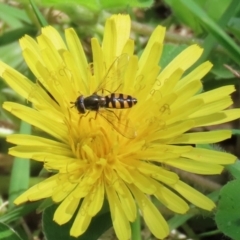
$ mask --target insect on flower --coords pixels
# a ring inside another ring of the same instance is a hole
[[[127,54],[124,54],[119,57],[115,59],[111,65],[101,83],[92,95],[86,97],[81,95],[77,98],[75,102],[69,102],[78,109],[79,114],[83,114],[87,113],[87,114],[91,111],[96,111],[95,120],[98,114],[110,123],[116,131],[122,135],[127,138],[135,138],[136,134],[135,130],[131,123],[131,121],[127,118],[121,117],[116,114],[113,109],[123,109],[130,108],[137,104],[137,99],[129,95],[115,92],[120,88],[121,84],[121,78],[124,74],[124,70],[128,64],[121,65],[120,70],[121,70],[119,74],[113,71],[114,66],[119,64],[121,59],[125,58]],[[117,89],[113,92],[107,90],[107,86],[111,86],[115,84],[116,80],[119,85]],[[110,92],[109,94],[104,96],[104,91]],[[113,76],[109,77],[112,72]],[[101,95],[97,93],[101,91]]]

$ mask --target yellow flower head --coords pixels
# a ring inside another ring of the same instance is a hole
[[[91,41],[93,56],[93,63],[89,64],[77,35],[73,29],[65,29],[65,42],[58,32],[52,27],[43,28],[36,41],[27,35],[20,40],[24,58],[37,80],[35,83],[3,63],[0,63],[0,74],[12,88],[33,104],[33,108],[6,101],[2,106],[16,116],[51,135],[52,139],[30,135],[10,135],[8,141],[17,145],[9,150],[11,155],[43,162],[45,169],[57,173],[31,188],[16,199],[15,204],[49,198],[59,204],[53,219],[60,225],[69,221],[77,210],[78,211],[69,235],[78,236],[85,232],[94,216],[101,210],[105,196],[109,203],[113,226],[119,239],[124,240],[131,238],[130,222],[134,221],[139,209],[149,229],[156,237],[161,239],[167,236],[169,232],[168,225],[157,208],[150,200],[150,196],[154,196],[170,210],[182,214],[189,210],[188,202],[207,210],[212,210],[215,206],[212,201],[180,180],[178,175],[171,170],[175,168],[198,174],[218,174],[224,169],[222,165],[233,163],[236,158],[230,154],[203,149],[193,148],[192,144],[214,143],[230,137],[232,132],[225,130],[206,132],[190,132],[192,128],[217,124],[233,120],[240,116],[239,110],[224,110],[233,103],[229,95],[235,90],[233,86],[222,87],[205,93],[200,93],[202,88],[201,79],[211,68],[211,62],[205,62],[183,77],[184,72],[196,62],[203,50],[197,44],[188,47],[163,69],[157,66],[162,53],[165,28],[159,26],[153,32],[141,56],[134,55],[134,41],[130,39],[130,18],[126,15],[115,15],[107,20],[102,45],[95,37]]]

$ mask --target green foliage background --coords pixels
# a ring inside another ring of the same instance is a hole
[[[196,65],[208,59],[214,64],[213,69],[203,81],[205,91],[224,85],[235,84],[237,91],[236,98],[239,102],[240,52],[240,0],[166,0],[162,1],[158,0],[98,0],[75,0],[69,1],[53,0],[49,1],[45,0],[37,1],[17,1],[10,4],[1,0],[0,7],[0,59],[24,74],[30,79],[35,80],[23,60],[18,42],[18,39],[26,34],[35,37],[39,34],[41,26],[52,25],[62,33],[66,27],[74,27],[81,39],[90,59],[91,59],[89,37],[96,37],[102,40],[104,21],[113,13],[129,13],[133,21],[132,30],[136,44],[136,54],[140,54],[153,29],[159,24],[166,26],[168,31],[166,36],[163,54],[160,64],[164,68],[181,50],[196,42],[204,48],[204,54]],[[40,176],[38,174],[41,169],[41,165],[17,158],[13,159],[7,155],[7,150],[10,145],[6,141],[6,136],[12,132],[30,133],[38,131],[25,123],[18,120],[3,110],[1,106],[4,101],[8,100],[28,104],[14,92],[0,79],[0,195],[1,199],[0,218],[0,239],[10,240],[31,239],[35,236],[41,236],[42,227],[26,227],[28,221],[25,217],[39,209],[44,209],[49,206],[44,213],[42,225],[47,239],[56,239],[56,235],[50,234],[54,232],[59,234],[57,239],[74,239],[68,236],[69,225],[60,227],[51,221],[54,207],[51,202],[47,201],[28,204],[18,207],[13,206],[13,199],[27,188],[42,180],[44,173]],[[198,239],[205,239],[209,236],[216,239],[220,239],[225,235],[236,240],[240,239],[239,226],[240,219],[239,192],[240,161],[227,168],[230,179],[236,179],[223,187],[224,183],[220,183],[215,187],[209,188],[208,184],[212,181],[203,179],[196,182],[192,179],[191,184],[197,184],[208,193],[210,198],[219,202],[216,212],[210,215],[193,207],[187,215],[174,215],[166,213],[171,229],[181,229],[187,238]],[[76,239],[98,239],[111,225],[111,220],[106,206],[93,222],[86,234]],[[239,137],[239,122],[231,126],[235,141],[231,149],[235,150],[235,154],[240,154]],[[223,151],[213,146],[197,146],[201,147],[212,148],[219,151]],[[183,36],[178,34],[178,29],[188,33]],[[169,239],[178,239],[179,235],[171,235]],[[140,234],[136,234],[134,240],[141,238]],[[204,226],[200,230],[194,226],[199,225]],[[155,239],[149,236],[142,239]],[[228,68],[223,66],[228,64]]]

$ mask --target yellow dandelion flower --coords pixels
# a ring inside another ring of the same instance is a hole
[[[215,143],[231,136],[231,131],[223,130],[208,132],[191,132],[191,128],[218,124],[230,121],[240,116],[240,111],[235,109],[225,110],[233,103],[229,95],[235,90],[233,86],[226,86],[200,94],[202,87],[201,79],[213,67],[210,62],[203,63],[187,75],[182,74],[197,61],[203,50],[195,44],[185,49],[163,69],[157,66],[162,53],[165,28],[158,26],[152,34],[145,49],[139,59],[134,53],[134,41],[130,39],[130,17],[126,15],[114,15],[106,21],[103,41],[101,45],[96,38],[92,38],[91,43],[93,55],[93,63],[89,64],[74,29],[65,29],[65,42],[58,32],[52,27],[43,28],[41,35],[37,37],[37,41],[28,36],[23,37],[20,42],[25,60],[38,81],[34,83],[21,74],[4,63],[0,63],[0,74],[12,88],[32,103],[33,108],[10,102],[5,102],[3,107],[14,115],[49,134],[53,139],[36,136],[15,134],[8,137],[8,141],[17,145],[9,150],[10,155],[41,161],[48,171],[54,170],[55,174],[29,189],[15,200],[16,204],[48,198],[59,204],[54,216],[54,221],[61,225],[69,221],[77,210],[78,211],[69,235],[77,237],[85,232],[93,218],[101,209],[105,196],[109,203],[113,226],[119,239],[124,240],[131,238],[130,222],[134,221],[139,210],[150,230],[156,237],[161,239],[167,236],[169,232],[168,225],[155,205],[151,202],[150,197],[154,196],[169,209],[182,215],[187,212],[191,203],[203,209],[211,210],[216,206],[210,199],[180,180],[179,176],[172,171],[172,167],[199,174],[219,174],[223,169],[223,165],[232,163],[237,159],[231,154],[196,148],[191,144]]]

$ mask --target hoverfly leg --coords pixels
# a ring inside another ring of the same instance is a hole
[[[95,116],[94,120],[95,119],[96,121],[97,115],[99,110],[97,110]]]
[[[116,92],[117,92],[122,85],[122,83],[117,87],[118,88],[113,91]]]
[[[106,91],[110,93],[110,94],[113,93],[117,92],[122,85],[121,83],[114,91],[110,91],[106,89],[103,88],[102,90],[102,94],[103,96],[103,92]]]
[[[88,116],[89,112],[89,110],[86,114],[79,113],[77,114],[81,114],[80,115],[78,122],[79,127],[80,126],[81,120],[86,117]]]
[[[85,114],[81,114],[81,117],[87,117],[90,112],[91,111],[87,111],[87,113]]]
[[[99,110],[97,110],[95,116],[96,117],[93,117],[89,118],[89,122],[92,120],[96,120],[98,113]],[[90,112],[89,110],[88,113]]]
[[[80,120],[83,118],[87,117],[90,112],[89,110],[86,114],[79,113],[80,115],[79,121]]]
[[[74,108],[75,106],[75,102],[70,102],[70,104],[74,104],[69,108]]]

